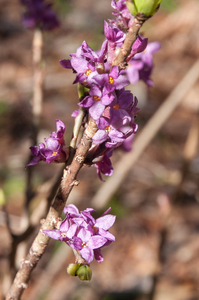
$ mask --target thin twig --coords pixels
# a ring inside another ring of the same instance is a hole
[[[42,65],[41,67],[42,58],[43,36],[41,30],[36,29],[34,33],[33,40],[33,57],[34,79],[33,89],[32,108],[33,118],[32,135],[31,140],[32,138],[32,145],[37,144],[37,137],[39,129],[39,123],[42,107],[43,93],[43,89],[44,73]],[[10,255],[10,274],[16,274],[15,263],[15,259],[17,248],[19,243],[23,240],[31,233],[33,229],[31,225],[29,226],[30,219],[29,216],[29,204],[34,195],[33,190],[32,181],[33,169],[28,167],[26,174],[26,190],[25,195],[26,195],[23,213],[22,214],[21,222],[23,222],[24,226],[23,231],[25,229],[24,233],[19,235],[11,234],[12,240]],[[30,155],[28,160],[30,161],[32,155]]]
[[[181,197],[182,195],[181,190],[189,169],[191,161],[195,158],[198,150],[199,140],[199,124],[198,114],[195,114],[193,122],[191,127],[184,147],[182,167],[181,174],[182,172],[181,180],[178,186],[176,191],[173,196],[172,202],[173,203],[169,204],[169,200],[167,200],[167,195],[165,201],[167,205],[166,213],[162,214],[161,219],[162,217],[162,227],[160,233],[160,242],[158,252],[158,263],[157,272],[154,274],[152,287],[150,292],[148,300],[154,300],[156,295],[157,288],[160,277],[161,272],[164,262],[164,257],[163,255],[165,246],[167,241],[168,229],[171,217],[176,204],[181,203]]]
[[[199,60],[197,60],[184,77],[171,93],[168,97],[145,126],[144,128],[135,140],[133,147],[133,151],[126,154],[123,157],[120,161],[116,166],[113,174],[101,187],[93,198],[92,203],[98,209],[104,206],[104,204],[108,202],[120,186],[125,179],[128,173],[136,161],[141,155],[151,141],[159,130],[167,120],[174,110],[180,103],[185,95],[196,82],[199,76]]]
[[[144,23],[147,19],[147,17],[143,14],[139,13],[134,17],[134,21],[132,26],[129,28],[126,39],[125,40],[118,55],[115,60],[114,59],[113,65],[118,65],[120,69],[122,69],[126,68],[126,62],[127,58],[131,51],[132,46],[136,40],[138,36],[139,31]]]
[[[43,95],[44,73],[44,69],[42,65],[42,60],[43,38],[43,34],[41,30],[39,29],[35,29],[33,39],[32,49],[33,53],[33,67],[34,71],[33,80],[33,96],[31,101],[33,118],[32,135],[31,139],[32,141],[32,145],[36,145],[37,143],[37,139],[39,128],[41,113],[42,109]],[[26,205],[27,207],[29,203],[33,196],[32,185],[32,174],[33,168],[28,168],[26,172],[27,179],[26,190]],[[32,156],[30,155],[29,159],[28,157],[28,162],[30,161]]]
[[[26,258],[21,262],[21,267],[16,276],[13,284],[6,298],[8,300],[20,299],[22,293],[27,286],[31,273],[37,264],[41,257],[44,252],[50,238],[47,235],[43,234],[42,230],[47,229],[53,229],[55,225],[59,220],[67,199],[74,185],[78,184],[76,177],[83,164],[88,151],[92,143],[92,138],[95,133],[98,129],[94,121],[91,119],[84,133],[83,137],[71,164],[64,173],[60,187],[52,205],[50,209],[46,219],[34,241],[32,245]]]
[[[56,196],[47,216],[47,217],[33,243],[26,258],[22,261],[20,269],[16,275],[15,279],[11,288],[7,295],[6,300],[15,300],[19,299],[25,288],[26,288],[32,272],[35,267],[43,254],[47,246],[49,239],[47,235],[43,234],[42,230],[46,230],[53,229],[58,221],[60,221],[60,217],[66,203],[68,197],[74,185],[78,184],[76,177],[82,166],[86,158],[88,151],[92,144],[92,138],[98,129],[96,124],[94,120],[90,118],[88,125],[85,130],[79,146],[76,152],[72,161],[71,165],[67,166],[64,172],[60,187],[58,191]],[[126,53],[130,53],[132,45],[136,38],[132,40],[132,31],[131,34],[127,35],[125,42],[125,48]],[[124,64],[127,56],[126,54],[122,56],[124,57],[117,60],[117,57],[115,64]],[[137,36],[139,30],[134,27],[135,32],[134,36],[138,37]]]
[[[173,198],[173,203],[176,204],[180,204],[182,201],[182,189],[186,178],[190,168],[190,165],[192,161],[195,157],[198,152],[199,146],[199,115],[197,112],[194,116],[192,124],[184,149],[182,167],[181,175],[182,174],[180,183],[179,184],[175,194]]]

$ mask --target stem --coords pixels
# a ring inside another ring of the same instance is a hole
[[[147,19],[147,17],[143,14],[140,13],[135,16],[133,24],[129,29],[128,34],[127,32],[126,38],[122,47],[118,55],[115,60],[114,59],[113,65],[118,65],[120,69],[125,69],[126,67],[126,60],[131,51],[132,46],[133,44],[136,40],[138,36],[139,31],[142,26]]]
[[[34,32],[32,47],[33,57],[32,56],[34,73],[33,78],[33,97],[31,101],[32,107],[33,120],[32,137],[32,144],[35,145],[37,144],[37,139],[39,128],[41,113],[42,109],[43,95],[44,71],[44,69],[42,65],[42,60],[43,38],[43,34],[41,30],[37,28]],[[28,168],[27,171],[27,176],[26,201],[26,205],[27,207],[29,203],[32,198],[33,194],[32,187],[32,168]],[[28,161],[28,163],[31,159],[32,155],[30,155]]]
[[[45,221],[42,226],[31,247],[27,256],[23,261],[20,269],[16,275],[15,279],[5,300],[18,300],[26,287],[31,274],[44,252],[50,238],[46,235],[42,233],[42,230],[49,230],[54,228],[56,224],[60,219],[60,217],[66,203],[68,197],[74,185],[78,185],[76,177],[86,158],[88,152],[92,144],[92,138],[98,129],[94,120],[90,119],[88,126],[85,130],[79,146],[73,158],[71,165],[67,166],[64,171],[62,180],[59,189]],[[132,46],[137,38],[140,29],[147,18],[141,14],[138,14],[134,20],[134,24],[130,28],[123,45],[113,64],[114,65],[118,65],[120,69],[126,68],[126,60],[131,51]],[[73,137],[70,147],[74,150],[77,136],[83,116],[83,111],[78,116],[78,118],[74,128]],[[40,98],[39,89],[36,98],[38,101],[34,111],[35,115],[35,123],[37,126],[40,106],[39,105],[39,100]],[[35,54],[35,60],[37,57],[35,52]],[[38,81],[39,83],[39,76]]]
[[[32,107],[33,120],[32,129],[32,135],[31,139],[33,145],[37,143],[37,137],[39,128],[40,118],[42,108],[43,96],[43,86],[44,76],[43,67],[41,66],[42,58],[43,39],[43,35],[40,29],[35,29],[33,37],[32,50],[33,54],[32,59],[34,71],[33,96],[31,101]],[[29,204],[34,195],[32,185],[32,175],[33,169],[28,167],[26,174],[26,193],[25,191],[26,196],[23,214],[22,215],[22,219],[24,222],[26,228],[23,228],[23,233],[19,234],[20,235],[11,234],[12,240],[11,250],[9,255],[10,259],[10,275],[13,276],[16,272],[15,263],[15,259],[17,248],[20,242],[24,240],[27,236],[33,229],[30,223],[28,207]],[[30,161],[32,155],[30,155],[27,161]]]
[[[88,151],[92,143],[92,138],[98,129],[96,125],[94,120],[90,119],[89,123],[84,133],[80,144],[72,161],[71,165],[67,167],[64,171],[64,173],[59,190],[50,209],[46,219],[42,226],[31,247],[28,254],[21,264],[21,267],[17,274],[9,292],[7,295],[6,300],[15,300],[19,299],[25,288],[27,288],[27,284],[30,278],[30,276],[44,252],[50,238],[46,235],[42,233],[42,230],[49,230],[54,228],[56,224],[59,220],[67,199],[74,185],[78,184],[76,177],[79,171],[83,165],[85,159]]]

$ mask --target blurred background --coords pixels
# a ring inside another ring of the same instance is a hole
[[[100,264],[92,262],[93,277],[91,282],[82,282],[77,278],[70,277],[66,272],[68,264],[74,262],[72,250],[57,242],[51,240],[46,252],[34,271],[28,288],[21,299],[37,300],[44,299],[99,300],[199,300],[199,190],[199,161],[198,140],[199,85],[198,74],[195,74],[197,81],[182,95],[183,99],[133,166],[121,185],[117,187],[115,194],[102,205],[99,214],[111,206],[113,214],[118,216],[111,231],[116,237],[116,241],[103,250],[104,262]],[[0,292],[1,300],[10,283],[10,262],[13,258],[13,234],[18,235],[26,230],[27,224],[23,218],[28,178],[28,172],[24,167],[30,159],[30,153],[32,125],[32,111],[31,107],[33,75],[32,56],[32,46],[33,32],[23,27],[21,20],[24,9],[19,1],[0,0],[0,135],[1,139],[0,156],[0,280]],[[55,128],[55,119],[61,119],[66,125],[65,141],[70,141],[73,123],[72,113],[77,107],[77,87],[71,84],[76,76],[69,70],[63,69],[59,63],[60,59],[69,58],[69,54],[75,52],[84,40],[95,50],[99,49],[103,40],[103,21],[112,18],[111,0],[98,1],[84,0],[55,0],[54,7],[61,23],[60,28],[44,33],[43,57],[45,61],[45,71],[44,94],[38,141],[42,142]],[[137,114],[138,134],[199,58],[199,2],[195,0],[163,0],[159,12],[143,26],[141,33],[151,41],[161,42],[161,49],[154,56],[153,87],[149,88],[142,82],[128,88],[138,97],[140,110]],[[62,168],[59,164],[50,164],[41,163],[32,169],[34,192],[28,205],[28,213],[36,220],[34,213],[45,198],[48,189]],[[77,205],[80,210],[97,205],[91,200],[104,184],[99,180],[94,167],[84,167],[78,176],[80,183],[78,187],[74,187],[68,202]],[[40,224],[39,219],[32,231],[18,246],[15,255],[16,266],[18,266],[38,231]],[[113,155],[113,168],[123,158],[124,153],[120,149]]]

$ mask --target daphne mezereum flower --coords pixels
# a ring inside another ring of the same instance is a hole
[[[95,120],[99,119],[102,114],[103,113],[106,106],[111,104],[115,97],[112,92],[115,90],[114,86],[109,83],[106,83],[103,88],[98,88],[100,87],[96,84],[92,84],[89,92],[89,96],[86,96],[79,104],[79,106],[88,108],[89,112],[89,113],[94,120]]]
[[[79,83],[83,86],[79,106],[84,108],[88,120],[91,118],[95,120],[98,130],[92,138],[92,145],[85,159],[85,164],[89,165],[94,165],[97,169],[98,176],[102,180],[102,174],[109,176],[113,174],[113,169],[110,158],[114,149],[122,145],[129,151],[131,147],[130,142],[137,130],[137,125],[134,121],[135,114],[138,110],[137,105],[137,98],[123,88],[131,83],[135,83],[141,80],[145,81],[148,85],[152,85],[151,74],[153,67],[153,55],[160,47],[159,43],[148,43],[148,39],[138,36],[131,49],[130,53],[127,58],[126,63],[128,64],[126,69],[122,69],[118,66],[114,65],[114,61],[124,42],[129,29],[133,24],[134,18],[127,8],[125,0],[112,0],[111,5],[114,11],[115,20],[104,21],[104,29],[105,39],[99,51],[95,51],[84,41],[75,53],[70,54],[71,60],[64,59],[59,62],[65,68],[72,69],[76,75],[75,83]],[[76,111],[71,115],[76,118],[79,111]],[[39,153],[45,151],[36,149]]]
[[[104,155],[102,159],[101,160],[101,161],[95,163],[95,167],[97,168],[97,173],[98,175],[100,180],[103,181],[104,181],[102,177],[102,174],[106,176],[111,176],[113,173],[113,169],[112,164],[110,158],[112,155],[112,153],[113,151],[108,150]]]
[[[85,260],[89,263],[95,258],[99,262],[103,262],[103,257],[101,254],[101,248],[108,245],[113,241],[115,241],[115,236],[108,231],[115,221],[116,216],[108,214],[109,209],[99,218],[95,219],[90,213],[94,210],[91,208],[87,208],[86,210],[79,212],[75,205],[71,204],[64,208],[64,212],[67,216],[61,223],[59,229],[43,230],[43,233],[56,240],[62,241],[72,248],[77,250]]]
[[[129,66],[128,66],[126,71],[125,72],[130,82],[133,84],[140,80],[142,80],[147,84],[150,86],[154,84],[150,78],[153,68],[153,54],[157,52],[160,48],[161,47],[160,43],[156,42],[153,42],[148,44],[144,51],[139,53],[136,53],[133,57],[129,62]]]
[[[127,8],[126,5],[126,0],[121,0],[117,1],[113,0],[111,2],[112,9],[113,8],[116,12],[111,13],[117,18],[113,20],[109,20],[110,23],[114,25],[123,30],[128,30],[133,23],[134,18]]]
[[[53,5],[49,3],[45,3],[44,0],[21,0],[21,2],[26,8],[26,10],[23,16],[23,22],[26,27],[30,29],[32,29],[38,27],[43,30],[51,30],[59,26],[60,25],[55,13],[53,11],[51,7]]]
[[[31,154],[34,156],[30,163],[26,165],[26,167],[30,166],[35,165],[41,161],[45,161],[48,163],[54,162],[58,163],[65,162],[68,157],[69,153],[69,150],[65,145],[64,137],[65,127],[64,123],[60,120],[57,119],[56,122],[57,130],[56,132],[52,132],[50,137],[45,139],[46,145],[46,147],[44,143],[40,143],[39,146],[30,146]]]
[[[120,72],[118,66],[113,66],[111,70],[107,73],[99,74],[96,72],[90,75],[87,80],[90,86],[93,84],[95,84],[99,86],[101,88],[103,88],[105,85],[110,84],[115,88],[113,89],[121,89],[126,86],[129,85],[130,82],[129,81],[126,77],[121,74],[123,72]]]
[[[69,69],[73,69],[77,74],[75,81],[72,83],[85,83],[87,78],[92,72],[96,71],[99,66],[99,64],[103,64],[104,62],[105,56],[107,52],[107,41],[104,41],[102,45],[101,50],[97,51],[98,52],[92,50],[85,41],[84,41],[80,47],[78,48],[76,53],[73,53],[69,55],[73,58],[69,59],[64,59],[60,60],[60,64],[65,68]]]
[[[107,59],[109,64],[112,65],[113,62],[115,58],[115,52],[118,47],[121,47],[125,39],[126,35],[126,34],[117,27],[113,26],[105,21],[104,24],[104,33],[108,42],[108,44]]]
[[[98,127],[99,129],[95,134],[93,137],[93,142],[96,144],[100,144],[104,142],[107,142],[112,143],[113,147],[114,146],[118,143],[122,143],[123,142],[125,138],[125,134],[124,134],[117,128],[112,124],[110,120],[104,117],[100,117],[100,118],[97,122]]]
[[[142,52],[146,49],[148,41],[148,38],[144,38],[140,36],[138,36],[132,47],[131,52],[127,58],[127,63],[134,55],[135,57],[135,54]]]
[[[112,123],[114,123],[119,120],[123,120],[121,124],[125,125],[131,121],[131,117],[128,113],[127,109],[128,109],[132,106],[133,102],[133,94],[129,91],[124,89],[124,88],[122,89],[121,89],[116,92],[116,96],[110,105],[110,119]]]

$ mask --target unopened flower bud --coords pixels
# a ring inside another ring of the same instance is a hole
[[[99,74],[101,74],[105,73],[105,68],[104,63],[99,63],[96,65],[96,69]]]
[[[162,0],[129,0],[131,1],[127,1],[127,7],[131,13],[131,14],[136,15],[139,13],[145,14],[148,18],[154,15],[158,9],[160,4]]]
[[[77,87],[79,99],[82,97],[84,97],[84,96],[86,89],[82,84],[78,83],[78,86]]]
[[[85,281],[87,280],[90,281],[92,277],[92,272],[91,268],[87,265],[82,265],[77,271],[77,276],[78,276],[80,280]]]
[[[69,264],[69,266],[67,268],[67,273],[72,276],[77,276],[77,270],[80,268],[81,264],[79,263],[75,264]]]

